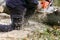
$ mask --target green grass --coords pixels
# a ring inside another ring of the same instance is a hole
[[[54,5],[56,6],[60,6],[60,0],[54,0]]]

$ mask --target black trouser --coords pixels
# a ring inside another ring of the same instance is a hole
[[[12,24],[11,26],[15,29],[17,29],[17,28],[22,26],[23,21],[24,13],[23,13],[25,8],[21,6],[13,8],[12,8],[8,6],[6,7],[9,9],[11,18]]]
[[[11,8],[11,7],[7,6],[8,9],[9,9],[10,12],[11,20],[12,21],[12,26],[15,29],[15,28],[21,27],[24,19],[23,18],[28,18],[34,14],[34,11],[35,11],[36,7],[32,7],[32,8],[27,8],[27,10],[26,10],[26,14],[24,13],[24,9],[25,9],[23,6],[19,6],[19,7]],[[24,14],[25,14],[25,15]]]
[[[25,9],[27,9],[24,17],[27,18],[29,18],[34,14],[35,10],[36,8],[37,10],[37,5],[30,5],[32,6],[27,6],[27,8]]]

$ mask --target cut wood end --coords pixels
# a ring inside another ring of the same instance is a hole
[[[0,12],[3,12],[4,8],[3,6],[0,6]]]

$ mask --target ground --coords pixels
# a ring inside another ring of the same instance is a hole
[[[60,29],[53,28],[50,26],[42,23],[36,22],[38,21],[30,20],[30,18],[28,22],[30,23],[27,25],[24,26],[24,28],[23,26],[21,30],[14,30],[7,32],[0,32],[0,40],[60,40]],[[2,26],[5,25],[10,25],[11,23],[10,16],[4,13],[0,13],[0,23]]]

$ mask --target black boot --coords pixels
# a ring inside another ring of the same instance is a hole
[[[20,30],[20,29],[22,25],[22,20],[21,20],[18,18],[14,18],[12,22],[12,25],[10,26],[12,26],[14,30]]]

